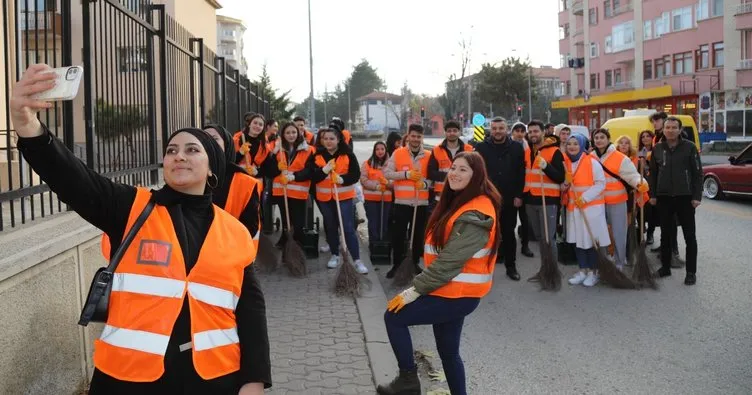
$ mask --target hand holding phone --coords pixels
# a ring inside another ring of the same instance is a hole
[[[55,73],[55,85],[52,89],[29,96],[35,100],[49,101],[65,101],[75,99],[80,85],[81,78],[83,74],[83,68],[79,66],[68,66],[49,70],[48,73]]]

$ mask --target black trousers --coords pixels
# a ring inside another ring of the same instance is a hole
[[[290,220],[293,233],[293,239],[302,245],[303,245],[303,235],[305,223],[306,207],[306,201],[304,200],[289,198],[288,196],[288,206],[290,214]],[[279,207],[281,214],[283,231],[287,229],[287,222],[284,201],[284,196],[274,196],[272,200]],[[285,237],[284,231],[281,237]]]
[[[504,257],[504,261],[507,271],[516,270],[516,249],[517,245],[516,241],[515,230],[517,222],[518,209],[514,206],[513,202],[505,203],[502,204],[500,215],[501,219],[500,223],[501,227],[501,236],[502,240],[499,246],[497,260],[502,257]]]
[[[676,219],[682,228],[683,233],[686,245],[686,272],[696,274],[698,249],[696,237],[695,209],[691,206],[691,196],[678,196],[674,197],[666,196],[660,196],[656,199],[660,217],[661,233],[661,262],[664,270],[670,270],[673,255],[672,250],[672,240],[677,240],[677,232]]]
[[[390,231],[392,236],[393,264],[396,268],[405,257],[405,250],[406,240],[410,235],[407,233],[408,227],[412,222],[414,207],[400,204],[393,204],[394,210],[393,216],[394,226]],[[425,234],[425,230],[427,219],[427,206],[417,206],[416,223],[411,225],[414,227],[415,233],[412,245],[412,261],[416,266],[424,250]]]
[[[517,209],[518,215],[520,222],[519,235],[521,239],[521,246],[527,246],[529,242],[530,229],[528,223],[528,217],[526,213],[525,205],[524,204]]]

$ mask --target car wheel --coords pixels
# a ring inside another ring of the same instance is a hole
[[[723,197],[723,193],[721,189],[720,185],[718,181],[715,177],[711,176],[707,176],[704,181],[703,186],[703,195],[710,199],[720,199]]]

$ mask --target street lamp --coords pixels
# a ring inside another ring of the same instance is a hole
[[[312,40],[311,17],[311,0],[308,0],[308,7],[309,41],[310,71],[310,88],[309,103],[310,119],[310,123],[314,128],[316,127],[315,108],[314,91],[313,68]]]

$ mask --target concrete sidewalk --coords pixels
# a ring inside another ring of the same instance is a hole
[[[258,273],[266,301],[268,327],[270,340],[273,386],[269,394],[375,394],[375,384],[387,382],[398,370],[385,331],[383,321],[386,299],[380,282],[368,261],[367,248],[362,248],[362,260],[372,271],[367,277],[371,280],[371,286],[361,298],[339,297],[332,292],[332,285],[337,271],[325,268],[330,253],[322,253],[318,260],[308,260],[308,275],[304,278],[291,278],[283,267],[272,273]]]

